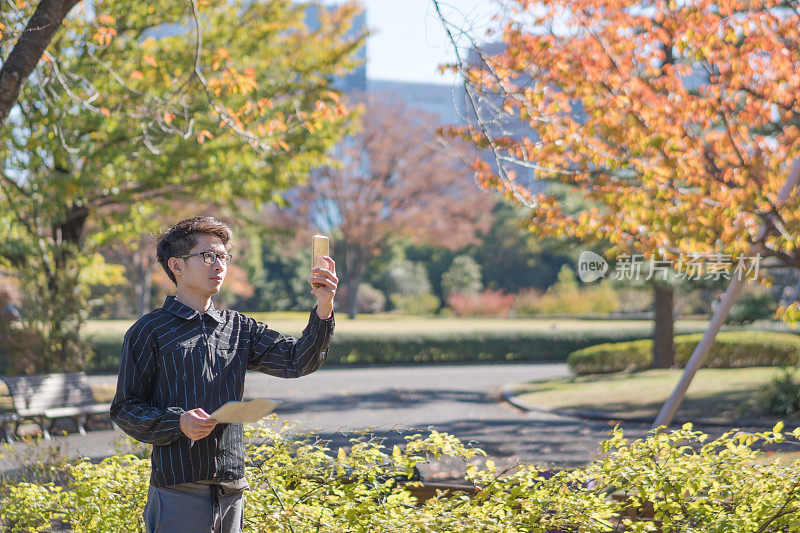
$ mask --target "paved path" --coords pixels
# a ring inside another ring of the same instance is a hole
[[[334,445],[347,444],[348,432],[370,428],[391,444],[404,442],[403,436],[428,427],[453,434],[465,441],[472,441],[502,464],[510,464],[517,460],[560,466],[580,464],[590,460],[598,450],[598,443],[605,437],[611,426],[608,422],[594,422],[539,412],[524,412],[501,400],[500,389],[508,383],[569,375],[565,364],[500,364],[496,365],[437,365],[348,369],[325,369],[296,380],[284,380],[251,372],[246,379],[245,396],[250,397],[265,397],[285,400],[278,410],[279,419],[298,421],[300,430],[316,431],[320,437],[332,440]],[[114,445],[123,437],[119,431],[90,431],[85,437],[73,435],[53,439],[66,453],[100,458],[115,453]],[[456,477],[463,466],[443,463],[435,474],[442,477]],[[0,459],[0,471],[15,470],[14,459]],[[643,424],[625,424],[634,434],[641,435],[648,429]],[[115,383],[116,376],[92,376],[96,383]],[[22,445],[15,443],[16,455],[20,455]]]

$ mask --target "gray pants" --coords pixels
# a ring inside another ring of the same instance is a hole
[[[241,533],[243,525],[244,492],[238,491],[227,494],[218,485],[206,485],[193,484],[189,489],[184,485],[179,489],[149,486],[148,498],[143,515],[146,533]]]

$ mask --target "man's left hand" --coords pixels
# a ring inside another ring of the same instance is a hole
[[[308,281],[313,284],[319,284],[310,292],[317,297],[317,313],[320,318],[325,319],[330,318],[333,310],[333,303],[338,283],[338,279],[336,275],[335,263],[331,257],[327,256],[320,256],[327,266],[323,268],[311,268],[312,277]]]

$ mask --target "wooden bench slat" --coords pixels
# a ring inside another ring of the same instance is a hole
[[[77,406],[95,402],[93,396],[69,394],[62,395],[38,395],[32,400],[28,402],[27,409],[31,411],[44,410],[56,406]]]
[[[8,389],[15,412],[15,422],[22,418],[32,418],[39,424],[45,437],[50,438],[46,422],[47,419],[72,418],[76,420],[80,433],[84,432],[83,423],[88,415],[106,413],[110,410],[110,404],[97,404],[85,374],[81,372],[68,374],[56,374],[10,377],[0,377]],[[8,420],[2,422],[7,425]],[[3,430],[7,431],[4,424]]]
[[[46,409],[61,406],[67,406],[94,403],[94,396],[83,372],[73,374],[58,374],[14,377],[5,379],[18,411],[23,410],[28,414],[40,413]]]
[[[63,407],[59,408],[54,408],[48,409],[44,411],[44,416],[48,418],[63,418],[75,416],[79,415],[83,413],[80,409],[73,407]]]
[[[90,405],[56,408],[48,409],[44,412],[44,416],[51,418],[58,418],[74,416],[82,414],[99,414],[104,412],[108,412],[110,408],[110,404],[95,404]]]

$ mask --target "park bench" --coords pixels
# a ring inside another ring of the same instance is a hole
[[[0,378],[7,386],[12,400],[14,413],[1,415],[0,419],[5,439],[10,441],[24,420],[31,420],[39,426],[45,439],[50,439],[50,431],[58,419],[68,418],[74,421],[80,434],[85,434],[85,425],[90,415],[108,413],[111,404],[98,404],[95,399],[85,374],[81,372],[65,374],[49,374],[11,377],[4,376]],[[12,432],[8,429],[12,424],[14,428]]]
[[[10,443],[12,440],[12,436],[13,432],[10,432],[9,429],[11,426],[16,424],[19,420],[19,416],[14,413],[0,413],[0,439]]]

